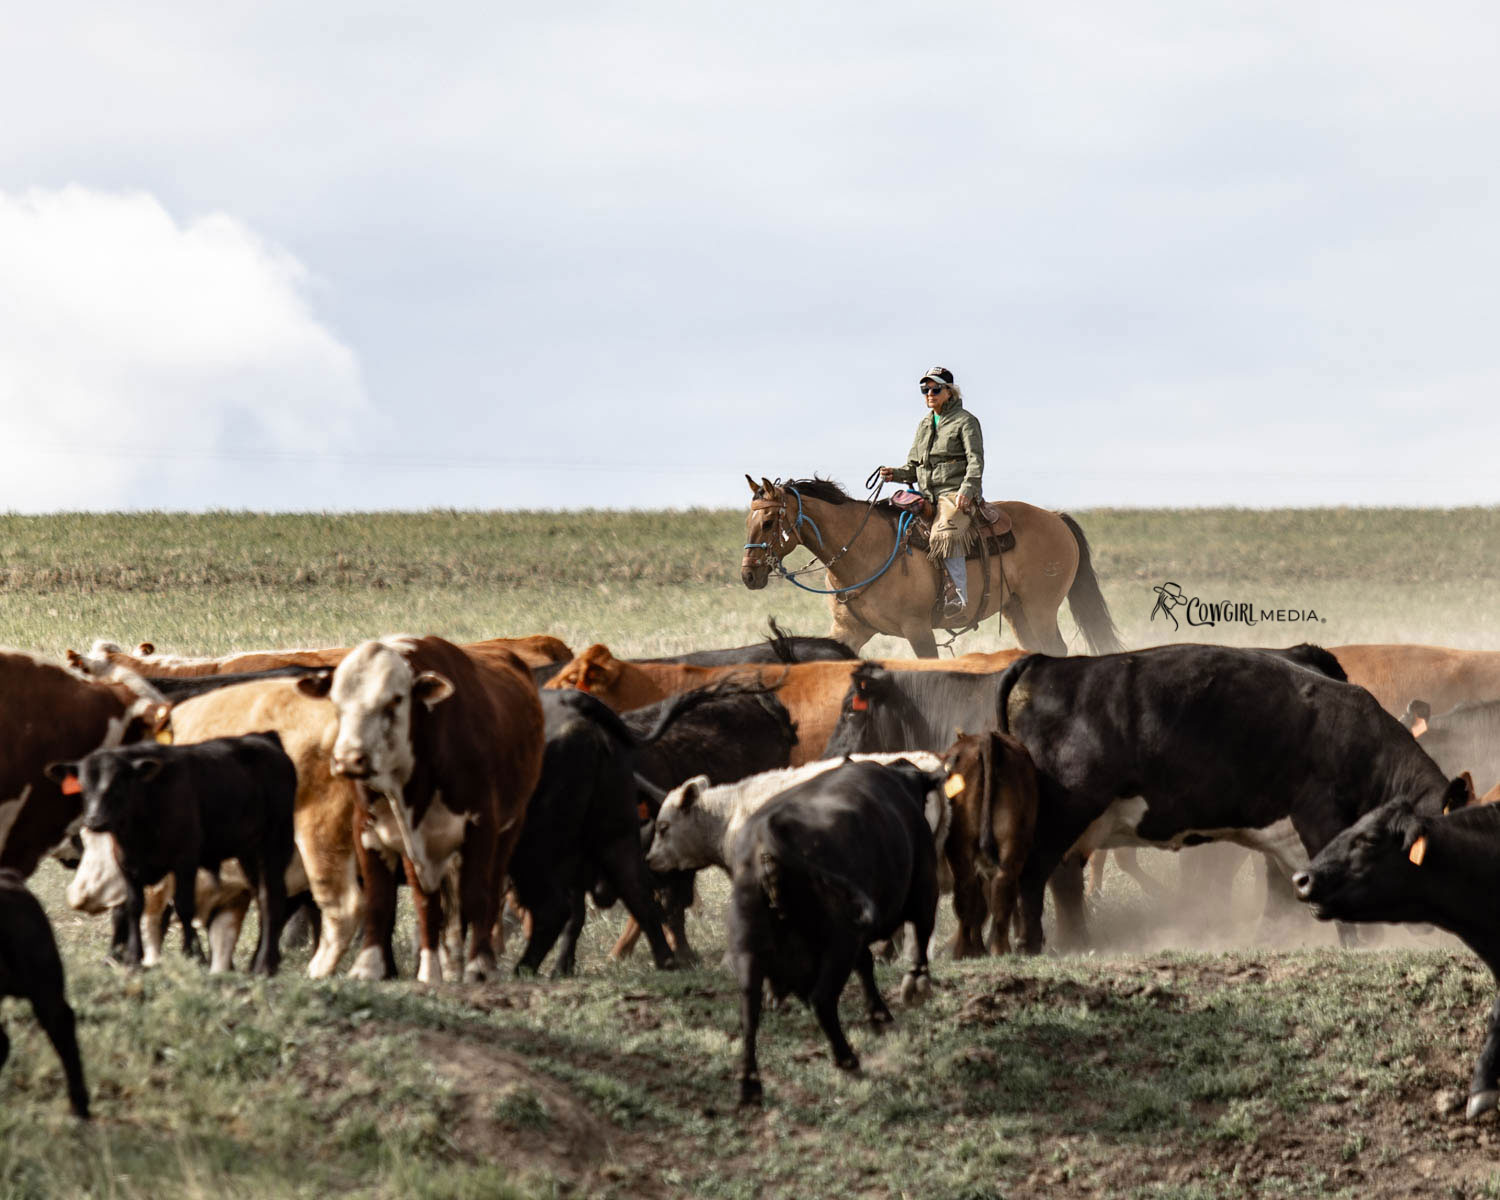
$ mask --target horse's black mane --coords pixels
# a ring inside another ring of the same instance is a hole
[[[851,496],[844,491],[841,484],[834,480],[817,476],[810,478],[787,480],[780,484],[781,487],[794,489],[807,497],[834,504],[857,503],[864,503],[864,501]],[[888,499],[877,502],[877,508],[884,510],[893,508]]]

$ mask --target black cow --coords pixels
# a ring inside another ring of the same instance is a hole
[[[64,974],[52,928],[41,906],[26,888],[23,876],[13,870],[0,870],[0,995],[27,999],[59,1057],[65,1073],[70,1104],[75,1117],[89,1119],[89,1103],[75,1031],[75,1016],[66,999]],[[0,1069],[8,1059],[10,1042],[0,1026]]]
[[[902,998],[909,1003],[921,999],[929,987],[927,947],[934,926],[938,891],[936,851],[925,813],[929,793],[944,781],[905,762],[888,766],[866,761],[844,764],[785,791],[749,817],[736,838],[729,857],[733,881],[727,923],[729,949],[740,989],[743,1050],[739,1103],[756,1105],[763,1097],[755,1050],[765,981],[778,998],[793,993],[809,1004],[828,1039],[837,1066],[856,1071],[860,1063],[844,1034],[838,1016],[838,1001],[851,971],[858,973],[872,1024],[880,1027],[893,1019],[876,986],[870,942],[891,937],[907,921],[915,927],[915,961],[902,983]]]
[[[619,896],[645,933],[658,968],[673,966],[673,955],[664,938],[650,878],[642,857],[635,772],[637,751],[634,736],[613,710],[590,695],[571,690],[540,692],[547,735],[540,779],[528,805],[523,833],[512,858],[510,875],[520,901],[532,916],[531,936],[515,971],[537,971],[561,933],[566,932],[558,954],[557,973],[565,976],[573,971],[577,936],[583,925],[586,890],[600,878]]]
[[[50,778],[83,791],[85,827],[115,836],[127,888],[125,964],[138,967],[143,956],[139,928],[146,889],[170,872],[176,876],[174,906],[184,929],[184,953],[201,961],[204,957],[194,928],[196,871],[201,867],[216,874],[225,859],[237,859],[258,896],[260,935],[252,971],[274,975],[280,962],[279,939],[286,915],[285,873],[293,851],[293,810],[297,786],[296,770],[275,731],[173,746],[142,744],[96,751],[78,762],[53,763],[46,768]]]
[[[1027,950],[1041,947],[1041,893],[1049,875],[1068,852],[1122,845],[1183,846],[1216,839],[1232,839],[1277,857],[1287,875],[1363,814],[1396,797],[1434,814],[1468,791],[1462,780],[1449,781],[1400,724],[1366,691],[1263,651],[1187,644],[1095,657],[1059,658],[1031,654],[1005,670],[998,685],[1001,729],[1018,737],[1034,757],[1042,787],[1036,839],[1021,882]]]
[[[1393,800],[1368,813],[1325,845],[1306,869],[1294,876],[1293,885],[1299,898],[1310,905],[1318,919],[1354,922],[1418,922],[1439,926],[1462,939],[1483,961],[1500,984],[1500,929],[1491,898],[1500,868],[1500,809],[1495,806],[1460,808],[1446,815],[1418,811],[1403,800]],[[1486,1038],[1472,1076],[1466,1116],[1472,1120],[1500,1104],[1500,1001],[1497,997],[1489,1015]]]
[[[731,680],[679,695],[619,716],[638,740],[637,775],[642,854],[652,841],[652,822],[667,791],[697,774],[707,775],[713,784],[728,783],[762,771],[787,766],[798,738],[795,724],[774,692],[759,684]],[[694,901],[694,872],[651,873],[663,914],[663,919],[680,961],[693,962],[698,957],[686,940],[685,911]],[[640,926],[632,920],[611,953],[615,958],[629,955],[640,935]],[[614,901],[608,889],[596,889],[595,900],[603,907]]]
[[[698,666],[773,663],[795,663],[819,661],[843,661],[858,658],[844,643],[832,638],[789,635],[772,620],[770,624],[771,634],[767,639],[745,646],[691,652],[679,655],[632,660],[649,663],[676,663]],[[539,688],[555,676],[568,664],[567,660],[532,668],[533,678]]]

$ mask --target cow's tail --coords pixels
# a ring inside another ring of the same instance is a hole
[[[1092,566],[1089,544],[1080,526],[1069,514],[1060,512],[1059,516],[1074,536],[1079,552],[1078,568],[1067,596],[1071,612],[1086,641],[1091,654],[1113,653],[1124,649]]]
[[[998,783],[995,759],[1001,748],[998,744],[998,735],[991,733],[982,738],[979,758],[981,797],[978,811],[979,821],[979,851],[982,859],[998,863],[998,850],[993,828],[994,804],[994,791]]]
[[[1012,734],[1008,711],[1009,699],[1015,684],[1039,655],[1029,654],[1017,660],[1004,670],[1000,677],[997,689],[997,703],[996,726],[1002,733]]]
[[[861,886],[823,864],[807,858],[796,846],[794,839],[779,835],[769,821],[762,829],[756,850],[755,865],[760,886],[772,910],[782,917],[787,917],[782,871],[785,866],[795,866],[806,878],[812,888],[830,902],[831,906],[845,913],[858,928],[873,929],[880,914],[875,902]]]

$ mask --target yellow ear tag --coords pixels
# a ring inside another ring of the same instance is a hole
[[[950,776],[945,784],[944,789],[945,795],[951,799],[962,793],[966,787],[966,783],[962,775],[955,774]]]
[[[1425,836],[1420,836],[1412,845],[1409,852],[1409,860],[1415,865],[1421,865],[1424,859],[1427,846],[1427,840]]]
[[[173,734],[169,728],[157,731],[154,736],[154,740],[158,743],[164,745],[169,745],[173,744]]]

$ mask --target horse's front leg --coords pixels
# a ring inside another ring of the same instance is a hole
[[[854,614],[849,605],[840,603],[837,596],[828,598],[833,621],[828,636],[843,643],[855,654],[876,634],[876,630]]]
[[[917,658],[929,659],[938,657],[938,649],[934,633],[928,623],[928,618],[919,623],[915,622],[903,625],[902,634],[910,644],[914,653]]]

